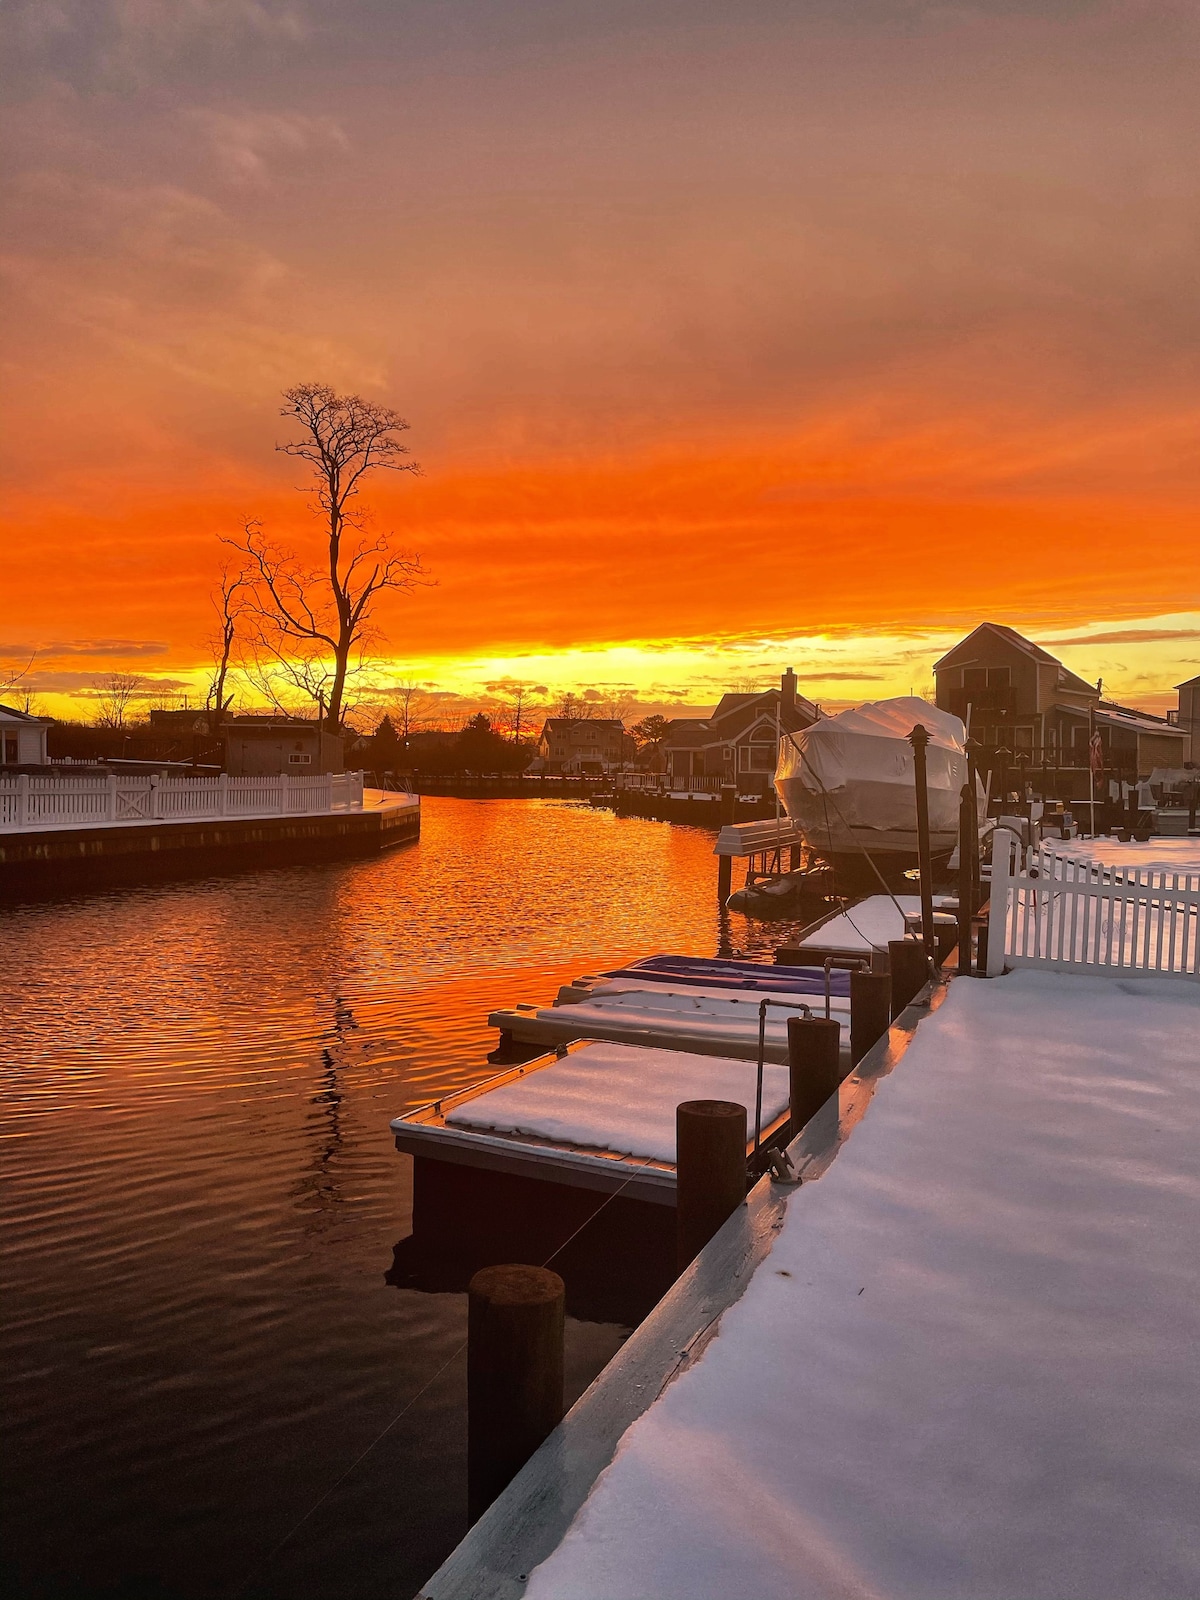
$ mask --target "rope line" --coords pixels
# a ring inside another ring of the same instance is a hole
[[[467,1349],[469,1340],[465,1338],[442,1364],[410,1398],[402,1408],[291,1527],[269,1552],[256,1563],[232,1594],[234,1600],[243,1595],[251,1582],[278,1554],[304,1525],[332,1496],[422,1397],[443,1375]],[[635,1170],[616,1190],[611,1193],[546,1257],[540,1267],[545,1268],[582,1232],[587,1228],[612,1201],[619,1197],[638,1174]]]

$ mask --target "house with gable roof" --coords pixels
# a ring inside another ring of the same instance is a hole
[[[47,747],[47,732],[54,720],[37,716],[0,704],[0,767],[14,768],[18,766],[46,766],[48,762]]]
[[[1168,719],[1102,699],[1099,684],[1089,684],[1042,647],[1005,625],[983,622],[934,664],[937,706],[960,717],[987,754],[1002,750],[1048,768],[1087,769],[1091,730],[1099,732],[1107,769],[1130,775],[1183,764],[1184,736]]]
[[[771,787],[777,759],[777,723],[780,734],[797,732],[818,720],[818,707],[797,692],[795,672],[790,667],[782,676],[780,686],[756,693],[726,693],[708,718],[681,718],[672,720],[662,743],[662,753],[671,782],[685,785],[697,779],[705,779],[709,788],[735,782],[742,793],[767,793]]]

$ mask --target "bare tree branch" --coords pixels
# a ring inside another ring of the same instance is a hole
[[[347,681],[355,671],[351,658],[370,640],[370,618],[379,595],[387,590],[407,591],[428,580],[418,554],[393,551],[387,536],[365,537],[362,513],[350,504],[357,497],[362,479],[373,470],[419,472],[399,436],[409,425],[397,412],[354,395],[341,396],[325,385],[303,384],[286,391],[281,415],[299,423],[300,437],[276,446],[277,450],[301,460],[312,469],[315,512],[320,518],[327,547],[327,566],[319,573],[305,568],[294,554],[268,543],[258,523],[247,523],[241,539],[228,541],[245,555],[250,574],[241,600],[256,641],[249,654],[271,662],[268,676],[277,684],[281,677],[295,689],[316,683],[314,697],[323,706],[326,725],[334,732],[345,722]]]

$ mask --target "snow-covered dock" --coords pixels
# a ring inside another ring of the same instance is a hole
[[[1001,1600],[1158,1600],[1200,1593],[1200,1366],[1200,1259],[1195,1244],[1200,1213],[1200,990],[1174,980],[1021,971],[996,980],[955,979],[942,1006],[921,1022],[898,1069],[878,1082],[868,1114],[817,1182],[786,1192],[764,1179],[422,1593],[434,1600],[529,1596],[541,1600],[724,1600],[728,1597]]]
[[[757,1070],[755,1062],[621,1044],[586,1042],[564,1047],[561,1054],[547,1055],[490,1078],[479,1085],[396,1118],[390,1125],[398,1150],[416,1157],[534,1177],[574,1187],[592,1188],[668,1205],[675,1204],[675,1121],[677,1104],[692,1099],[728,1099],[749,1107],[752,1133],[757,1093]],[[787,1068],[768,1064],[763,1069],[762,1140],[772,1140],[787,1125],[789,1088]]]
[[[373,853],[420,837],[420,796],[363,787],[361,772],[286,780],[282,777],[157,779],[124,776],[64,779],[30,777],[0,780],[0,895],[55,892],[146,878],[248,869],[296,861]]]
[[[870,958],[873,950],[886,948],[889,942],[903,939],[908,931],[918,926],[921,912],[920,895],[878,895],[868,896],[842,911],[833,913],[805,930],[796,949],[785,953],[788,963],[805,960],[805,952],[826,953],[847,958]],[[935,897],[935,923],[948,933],[957,926],[954,911],[943,908],[945,902]]]

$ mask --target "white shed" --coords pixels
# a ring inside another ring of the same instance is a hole
[[[41,718],[0,704],[0,768],[10,768],[22,765],[47,765],[47,731],[53,719]]]

